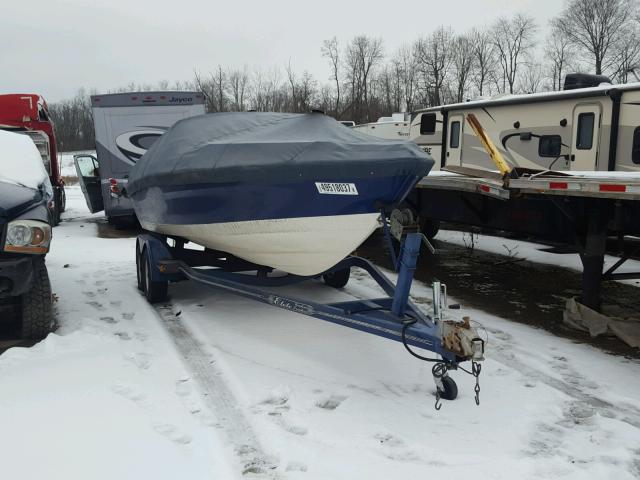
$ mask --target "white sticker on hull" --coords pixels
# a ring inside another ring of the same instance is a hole
[[[358,195],[358,191],[354,183],[334,183],[316,182],[315,184],[320,194],[343,195]]]

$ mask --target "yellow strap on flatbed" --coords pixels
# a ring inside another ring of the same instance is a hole
[[[476,135],[495,164],[502,175],[505,176],[511,173],[512,167],[505,161],[503,157],[487,134],[474,114],[470,113],[466,115],[468,123],[470,124]]]

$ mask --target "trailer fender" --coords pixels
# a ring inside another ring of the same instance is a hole
[[[136,244],[140,257],[146,251],[150,261],[151,269],[150,273],[152,281],[171,281],[173,282],[183,280],[184,276],[180,274],[169,274],[161,272],[159,268],[160,262],[164,260],[172,260],[173,256],[164,238],[149,234],[139,234]]]

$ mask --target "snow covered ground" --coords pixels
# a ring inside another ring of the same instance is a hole
[[[579,255],[575,253],[560,254],[544,251],[548,246],[535,243],[482,234],[473,234],[474,248],[480,250],[507,256],[524,259],[537,263],[554,265],[581,272],[582,266]],[[441,230],[435,238],[444,242],[467,247],[471,245],[471,233],[452,230]],[[640,272],[640,261],[634,260],[627,260],[615,273]],[[618,261],[619,257],[605,255],[604,267],[605,271]],[[620,280],[621,283],[638,286],[640,281],[635,280]]]
[[[453,372],[461,393],[457,401],[445,403],[439,412],[434,411],[434,386],[429,366],[409,356],[400,344],[185,282],[171,287],[171,303],[154,310],[135,289],[134,238],[99,238],[96,217],[89,215],[77,186],[68,190],[66,221],[55,230],[53,249],[47,261],[58,302],[59,330],[31,349],[12,348],[0,356],[0,470],[6,478],[46,479],[223,479],[246,478],[337,479],[442,478],[540,479],[640,478],[640,362],[606,354],[537,329],[464,308],[459,312],[483,323],[490,334],[481,380],[481,405],[473,403],[473,378]],[[315,282],[289,289],[297,294],[331,301],[380,293],[368,278],[357,272],[342,293]],[[414,300],[428,308],[430,290],[422,284],[413,289]]]

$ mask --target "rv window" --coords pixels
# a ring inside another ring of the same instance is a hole
[[[459,148],[460,142],[460,124],[459,120],[451,123],[450,148]]]
[[[420,131],[420,135],[434,134],[436,130],[436,115],[434,112],[429,114],[424,114],[421,116]]]
[[[633,163],[638,164],[640,164],[640,127],[637,127],[634,131],[633,141],[632,154],[632,159]]]
[[[539,149],[538,154],[542,157],[559,157],[561,153],[562,140],[560,135],[542,135],[539,140]]]
[[[595,114],[590,112],[591,113],[581,113],[578,117],[577,138],[576,147],[580,150],[590,150],[593,145],[593,136],[594,130]]]

